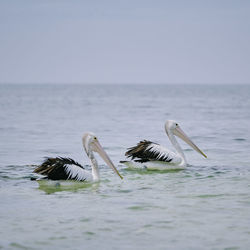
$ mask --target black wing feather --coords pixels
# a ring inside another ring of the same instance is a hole
[[[77,162],[70,158],[58,157],[54,157],[56,158],[48,158],[32,172],[47,176],[49,178],[47,179],[56,180],[67,180],[69,176],[66,171],[65,168],[66,165],[75,165],[83,169],[85,168]]]
[[[149,150],[152,148],[149,146],[160,145],[156,143],[150,141],[144,140],[145,141],[141,141],[135,146],[127,149],[129,150],[125,153],[125,156],[130,157],[133,161],[135,158],[139,158],[134,161],[138,162],[142,162],[140,163],[146,162],[152,160],[162,161],[167,162],[171,162],[172,160],[173,159],[167,156],[169,155],[164,155],[160,156],[161,152],[157,152]]]

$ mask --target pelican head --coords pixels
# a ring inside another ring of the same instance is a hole
[[[189,145],[196,151],[202,155],[206,158],[208,157],[192,142],[192,141],[184,132],[180,127],[179,125],[176,121],[172,120],[167,120],[165,124],[165,130],[167,134],[169,137],[173,134],[177,136],[187,143]]]
[[[89,158],[92,159],[93,157],[93,152],[97,152],[102,158],[109,167],[122,179],[124,179],[123,178],[118,171],[109,157],[100,144],[97,138],[94,133],[90,132],[83,134],[82,140],[83,146]]]

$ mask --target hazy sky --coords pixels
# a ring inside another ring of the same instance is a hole
[[[185,0],[181,1],[177,0],[78,0],[29,0],[0,0],[0,82],[55,83],[148,83],[250,83],[250,0]]]

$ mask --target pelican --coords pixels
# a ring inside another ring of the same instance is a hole
[[[57,157],[55,158],[48,158],[39,166],[32,172],[44,175],[46,177],[42,179],[59,180],[65,180],[88,181],[99,181],[100,177],[99,176],[99,171],[98,164],[93,152],[97,152],[111,169],[122,179],[123,178],[118,171],[100,144],[96,136],[93,133],[90,132],[83,134],[82,141],[84,149],[92,164],[91,163],[92,168],[92,172],[88,171],[81,165],[72,159],[70,158]]]
[[[128,158],[130,157],[132,161],[119,161],[130,168],[143,169],[159,170],[176,169],[182,169],[187,166],[187,162],[184,154],[182,149],[177,141],[175,136],[177,136],[188,144],[196,151],[202,155],[206,158],[208,158],[188,137],[183,131],[180,127],[179,124],[172,120],[168,120],[165,124],[165,131],[168,136],[170,141],[175,149],[175,153],[166,148],[156,143],[147,140],[141,141],[135,146],[127,149],[129,150],[125,154]]]

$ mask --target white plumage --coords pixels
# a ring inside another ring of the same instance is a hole
[[[122,161],[120,162],[131,168],[154,169],[164,170],[165,169],[179,169],[187,167],[187,162],[184,154],[180,146],[175,137],[176,135],[183,140],[199,153],[206,157],[206,156],[187,136],[181,129],[175,121],[169,120],[165,124],[165,130],[168,136],[170,141],[175,149],[175,153],[166,148],[158,144],[147,140],[141,141],[135,146],[128,149],[128,150],[124,155],[128,157],[131,157],[131,161]]]
[[[68,179],[73,179],[79,181],[88,181],[92,179],[92,175],[87,171],[86,170],[81,168],[76,165],[65,165],[65,170],[68,176]]]
[[[58,157],[52,158],[48,158],[39,166],[34,170],[34,172],[45,176],[44,179],[57,180],[67,180],[84,181],[88,181],[92,180],[95,181],[99,181],[99,170],[97,162],[93,152],[99,153],[99,154],[110,168],[122,179],[123,178],[120,174],[100,144],[97,138],[94,134],[89,132],[84,134],[82,138],[82,141],[84,149],[91,162],[91,166],[92,168],[91,172],[85,169],[82,165],[70,158]]]
[[[147,151],[148,150],[156,155],[156,160],[159,160],[163,158],[170,159],[171,159],[171,163],[180,163],[181,161],[181,157],[180,157],[175,153],[169,150],[165,147],[161,145],[153,143],[147,147]]]

